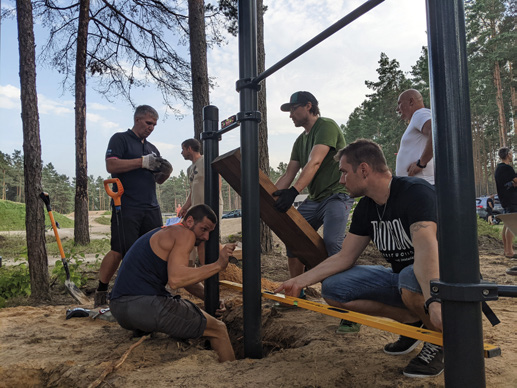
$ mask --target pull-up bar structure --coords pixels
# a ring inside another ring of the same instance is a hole
[[[459,0],[426,0],[433,136],[436,188],[438,200],[438,233],[441,279],[431,282],[431,293],[442,298],[443,336],[445,359],[445,384],[450,387],[485,387],[485,377],[481,314],[481,302],[497,299],[499,286],[480,282],[476,215],[470,200],[475,197],[472,144],[463,2]],[[240,125],[241,133],[241,173],[242,197],[244,349],[246,358],[262,358],[261,301],[260,229],[258,147],[258,126],[260,119],[257,100],[261,81],[382,2],[383,0],[368,1],[257,77],[257,5],[255,0],[239,0],[239,79],[236,84],[240,97],[240,111],[236,116],[236,123],[217,131],[218,113],[216,106],[204,107],[204,130],[202,137],[204,143],[206,176],[205,187],[206,203],[214,209],[218,209],[218,176],[212,169],[211,163],[217,156],[217,142],[223,133]],[[213,315],[218,304],[219,294],[217,276],[206,280],[206,310]],[[206,263],[216,261],[218,254],[219,229],[209,239],[217,238],[207,249]],[[498,295],[515,297],[515,290],[505,290],[503,285]],[[455,209],[456,217],[450,218],[450,208]]]

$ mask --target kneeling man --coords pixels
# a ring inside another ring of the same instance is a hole
[[[110,310],[122,328],[149,333],[154,332],[161,332],[179,339],[197,338],[203,336],[208,337],[213,349],[217,352],[220,362],[236,360],[225,324],[207,313],[188,300],[181,299],[179,295],[173,296],[164,288],[168,284],[173,289],[184,288],[196,297],[204,298],[202,281],[218,273],[227,267],[229,258],[236,244],[228,244],[223,247],[216,262],[199,267],[189,267],[189,256],[194,247],[207,240],[217,221],[215,213],[206,205],[201,204],[191,208],[186,214],[181,223],[172,226],[154,229],[141,237],[135,242],[125,256],[116,279],[110,300]]]
[[[340,184],[345,185],[351,197],[363,197],[356,206],[349,232],[346,236],[340,252],[328,258],[310,271],[284,282],[275,292],[284,290],[287,295],[298,296],[301,289],[321,281],[323,298],[331,305],[362,313],[390,318],[400,322],[419,326],[423,324],[430,329],[442,331],[441,304],[430,295],[430,280],[439,278],[436,202],[434,187],[421,178],[392,176],[380,147],[372,141],[360,139],[340,150],[336,156],[341,174]],[[443,370],[443,348],[425,342],[422,351],[404,368],[404,374],[409,377],[425,377],[439,375]],[[391,268],[378,265],[354,265],[371,240],[390,264]],[[396,342],[385,346],[384,351],[389,354],[405,354],[414,349],[419,341],[401,335]]]

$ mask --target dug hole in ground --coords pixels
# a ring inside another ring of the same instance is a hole
[[[221,296],[226,300],[227,310],[224,319],[227,325],[238,357],[238,361],[219,364],[215,352],[206,349],[204,340],[178,341],[161,334],[154,335],[127,351],[140,340],[115,323],[87,318],[76,318],[65,320],[66,310],[78,306],[72,298],[64,292],[64,287],[53,287],[54,305],[5,308],[0,310],[0,387],[87,387],[97,384],[101,387],[400,387],[444,387],[444,375],[435,378],[413,379],[402,376],[402,370],[412,358],[418,354],[420,347],[409,354],[398,356],[387,355],[382,350],[385,344],[396,340],[397,335],[371,328],[363,325],[359,333],[335,334],[339,319],[298,308],[281,312],[272,308],[273,301],[262,299],[262,332],[264,348],[264,359],[243,359],[242,296],[239,292],[221,287]],[[502,322],[493,328],[483,317],[484,341],[501,347],[502,356],[485,360],[487,387],[517,387],[517,368],[516,299],[502,298],[489,304]],[[479,242],[481,270],[485,280],[503,284],[515,284],[516,278],[505,274],[505,270],[517,262],[503,257],[502,242],[489,237],[482,237]],[[285,250],[282,243],[275,237],[275,255],[262,255],[263,288],[270,288],[288,277]],[[223,239],[240,232],[241,218],[223,220],[221,227]],[[240,268],[231,264],[219,278],[241,283],[242,276]],[[361,264],[378,263],[383,261],[371,245],[359,260]],[[105,237],[109,232],[109,227],[92,225],[92,236]],[[309,299],[322,302],[319,285],[309,291]],[[96,274],[92,274],[90,287],[94,287]],[[63,230],[59,235],[66,239],[68,232]],[[192,299],[201,306],[203,301]]]

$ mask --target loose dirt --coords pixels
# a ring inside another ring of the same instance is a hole
[[[227,301],[227,311],[224,317],[239,359],[235,362],[219,364],[213,351],[206,349],[204,340],[178,341],[161,334],[153,335],[128,351],[139,340],[115,323],[87,318],[65,319],[66,309],[78,306],[61,288],[54,287],[55,305],[6,308],[0,310],[0,387],[88,387],[97,382],[102,387],[330,387],[444,387],[444,376],[428,379],[410,379],[402,376],[402,370],[417,351],[401,356],[388,356],[381,351],[385,344],[396,339],[396,335],[363,326],[359,333],[341,335],[334,332],[340,320],[301,309],[281,311],[271,307],[273,302],[262,299],[262,331],[264,354],[263,359],[244,359],[243,343],[242,294],[221,287],[221,296]],[[487,387],[517,387],[517,336],[515,328],[517,317],[516,301],[511,298],[501,298],[489,304],[503,322],[493,328],[484,317],[483,322],[485,341],[500,346],[503,356],[485,360]],[[506,268],[517,263],[502,256],[502,244],[496,239],[484,238],[479,241],[481,270],[485,279],[504,285],[514,285],[517,279],[504,273]],[[283,245],[275,239],[276,254],[262,256],[263,287],[269,288],[288,277]],[[223,220],[222,237],[239,233],[241,219]],[[222,279],[241,281],[241,269],[231,264],[226,272],[220,275]],[[379,262],[378,254],[373,247],[369,247],[360,259],[361,263]],[[319,286],[310,289],[309,299],[321,302]]]

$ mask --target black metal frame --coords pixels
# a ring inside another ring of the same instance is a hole
[[[494,300],[499,296],[517,297],[517,286],[503,286],[480,282],[476,215],[468,198],[475,198],[466,49],[463,2],[459,0],[426,0],[433,123],[433,138],[435,161],[435,176],[438,201],[438,232],[440,263],[440,279],[431,283],[432,294],[438,296],[443,302],[445,369],[445,382],[447,386],[485,387],[485,381],[481,316],[481,301]],[[239,80],[236,84],[240,97],[240,110],[234,123],[217,131],[218,111],[214,106],[204,107],[204,132],[202,136],[204,143],[206,180],[205,185],[205,200],[214,210],[219,208],[218,183],[217,174],[211,169],[211,163],[218,155],[217,143],[222,134],[241,125],[242,183],[242,201],[243,265],[244,331],[245,357],[262,358],[260,272],[260,255],[258,155],[258,128],[260,113],[257,109],[257,96],[260,82],[334,33],[385,0],[372,0],[368,1],[264,72],[257,76],[257,27],[256,0],[239,0]],[[212,277],[205,282],[206,310],[213,315],[219,302],[218,277]],[[207,251],[207,262],[216,261],[218,253],[219,228],[211,234]],[[451,220],[449,214],[451,206],[459,216]]]

